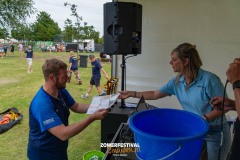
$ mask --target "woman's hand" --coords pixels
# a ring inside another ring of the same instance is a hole
[[[119,91],[120,94],[118,98],[121,99],[125,99],[130,97],[133,96],[134,91]]]

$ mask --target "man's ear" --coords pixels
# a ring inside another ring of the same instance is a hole
[[[55,76],[52,74],[49,75],[49,80],[51,81],[55,79]]]

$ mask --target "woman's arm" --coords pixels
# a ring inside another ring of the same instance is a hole
[[[162,93],[158,90],[154,91],[144,91],[140,92],[134,91],[121,91],[119,92],[120,94],[119,98],[121,99],[125,99],[130,97],[137,98],[141,98],[143,95],[144,99],[149,100],[154,100],[168,96],[167,94]]]

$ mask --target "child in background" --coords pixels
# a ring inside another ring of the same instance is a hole
[[[105,75],[105,76],[107,80],[110,80],[106,72],[103,68],[99,61],[98,61],[92,53],[91,55],[90,53],[89,58],[91,62],[92,70],[92,76],[90,80],[90,84],[88,90],[88,91],[85,95],[81,95],[81,98],[88,99],[90,93],[92,90],[94,84],[98,92],[99,96],[103,96],[107,94],[106,93],[102,91],[101,86],[100,88],[101,72]]]
[[[77,80],[77,84],[81,85],[82,83],[82,82],[79,75],[78,70],[78,60],[76,56],[75,56],[73,51],[70,52],[69,63],[68,77],[68,81],[70,84],[72,73],[73,72],[74,72],[76,80]]]
[[[26,57],[28,66],[28,70],[27,73],[32,73],[32,60],[34,55],[33,50],[31,46],[29,46],[27,50],[24,52],[27,54]]]

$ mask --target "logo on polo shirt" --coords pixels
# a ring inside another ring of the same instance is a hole
[[[203,90],[204,88],[204,86],[196,86],[200,89],[198,90]]]
[[[44,121],[43,122],[44,125],[47,125],[54,122],[54,118],[50,118],[52,119],[48,119]]]

